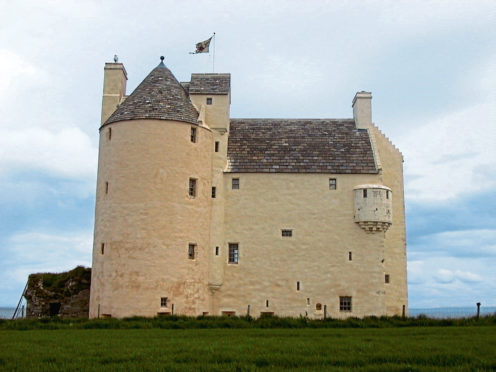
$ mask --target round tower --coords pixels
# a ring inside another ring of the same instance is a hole
[[[355,214],[354,218],[356,223],[367,232],[387,231],[392,223],[392,193],[390,188],[382,185],[369,184],[354,186],[354,198]]]
[[[213,138],[210,129],[198,122],[198,113],[185,90],[165,65],[162,61],[118,107],[100,127],[100,136],[90,308],[90,317],[122,317],[134,315],[149,316],[172,313],[190,315],[197,315],[208,311],[208,255],[211,207],[212,160]]]

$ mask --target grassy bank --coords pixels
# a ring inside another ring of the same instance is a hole
[[[486,326],[496,326],[496,315],[477,318],[441,319],[429,318],[422,316],[413,318],[389,317],[382,317],[350,318],[342,320],[335,319],[311,320],[303,317],[297,318],[264,317],[255,319],[250,317],[215,317],[211,316],[201,317],[172,316],[151,318],[136,317],[120,319],[76,319],[55,317],[38,319],[0,320],[0,330],[25,330],[48,329],[150,329],[154,328],[169,329],[252,328],[375,328],[408,327]]]
[[[18,331],[4,330],[0,332],[0,370],[25,371],[62,371],[73,370],[96,371],[241,371],[268,370],[296,370],[317,371],[321,370],[394,371],[439,371],[496,370],[496,334],[494,326],[452,326],[448,327],[422,327],[343,329],[331,328],[312,329],[308,328],[296,329],[127,329],[97,329],[77,330],[65,329],[53,331],[35,330]]]

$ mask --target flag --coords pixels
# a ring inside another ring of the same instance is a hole
[[[209,53],[209,47],[212,37],[210,37],[210,38],[204,41],[200,42],[196,44],[196,51],[194,52],[190,52],[190,54],[207,53]]]

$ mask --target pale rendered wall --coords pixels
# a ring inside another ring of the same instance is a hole
[[[385,261],[384,265],[385,273],[390,275],[390,284],[385,284],[386,294],[386,301],[387,315],[401,315],[404,304],[406,316],[408,312],[407,266],[406,245],[405,217],[404,200],[403,171],[403,159],[402,155],[382,133],[374,124],[369,128],[369,133],[373,136],[379,155],[382,166],[381,177],[383,184],[391,188],[393,195],[393,223],[385,235]]]
[[[378,182],[378,175],[277,174],[246,174],[226,173],[224,177],[226,197],[225,228],[226,234],[223,255],[217,258],[225,264],[224,284],[217,293],[219,304],[216,314],[225,311],[234,311],[238,314],[246,314],[248,304],[252,315],[256,316],[265,311],[274,312],[279,315],[296,316],[307,314],[311,317],[321,317],[324,313],[315,311],[316,302],[327,306],[328,315],[334,317],[374,315],[383,315],[384,311],[383,242],[383,234],[367,234],[354,221],[353,187],[360,184]],[[239,264],[227,264],[228,242],[239,243]],[[353,296],[353,313],[339,311],[339,296]],[[240,190],[231,190],[232,177],[240,178]],[[329,177],[337,178],[338,190],[329,190]],[[281,237],[281,229],[293,229],[293,238]],[[296,281],[301,282],[301,291],[296,290]],[[353,261],[348,260],[348,251],[352,251]],[[264,306],[268,298],[270,307]],[[310,297],[310,305],[306,304]]]
[[[90,317],[97,317],[100,304],[100,314],[111,314],[114,318],[134,315],[155,316],[159,312],[171,312],[171,305],[175,304],[175,312],[190,315],[196,315],[209,310],[208,293],[208,267],[212,168],[212,134],[210,130],[199,127],[197,144],[190,141],[190,123],[153,120],[134,120],[114,123],[101,128],[95,221]],[[191,198],[188,194],[189,177],[198,178],[197,197]],[[197,256],[195,260],[187,259],[188,243],[197,243]],[[169,308],[160,308],[160,297],[169,297]],[[101,243],[105,243],[105,254],[100,253]],[[109,182],[109,192],[105,194],[105,182]],[[108,129],[112,127],[112,138],[108,139]]]
[[[205,113],[205,124],[212,129],[213,138],[213,142],[219,142],[219,151],[215,152],[215,146],[211,150],[213,158],[212,167],[212,186],[216,187],[216,198],[212,198],[211,211],[212,221],[210,230],[211,238],[211,244],[209,254],[209,278],[208,282],[211,293],[211,300],[209,312],[216,315],[218,306],[218,298],[217,291],[223,283],[225,265],[223,261],[227,260],[226,252],[223,248],[225,244],[224,218],[225,206],[225,195],[223,177],[223,173],[226,167],[227,157],[227,149],[230,119],[230,95],[195,94],[190,96],[191,101],[199,109],[203,106]],[[206,100],[208,97],[212,98],[212,105],[206,105]],[[219,253],[216,257],[216,247],[219,247]]]

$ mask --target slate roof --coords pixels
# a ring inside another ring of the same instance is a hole
[[[193,124],[197,124],[198,113],[189,98],[186,91],[162,61],[124,101],[109,118],[103,125],[119,121],[141,119],[151,119],[172,120],[185,122]]]
[[[364,130],[356,129],[354,119],[231,119],[228,143],[228,172],[265,173],[323,173],[346,174],[362,174],[377,173],[368,132]]]
[[[191,80],[189,84],[189,94],[206,94],[221,95],[225,95],[230,93],[230,73],[213,73],[201,74],[195,73],[191,75]]]

